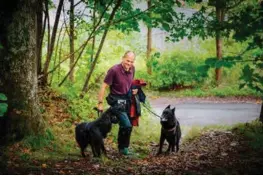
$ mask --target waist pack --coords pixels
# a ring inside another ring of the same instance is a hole
[[[106,98],[107,102],[110,106],[114,107],[120,111],[128,111],[130,102],[126,95],[117,95],[109,94]]]

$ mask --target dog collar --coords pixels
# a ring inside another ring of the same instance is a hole
[[[174,127],[170,129],[165,129],[163,128],[161,129],[167,132],[175,131],[174,132],[176,131],[176,124]]]

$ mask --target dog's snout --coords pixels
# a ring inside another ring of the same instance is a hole
[[[163,122],[167,121],[167,119],[162,117],[161,120],[161,122]]]

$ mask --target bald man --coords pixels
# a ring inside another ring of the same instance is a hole
[[[118,144],[118,148],[120,153],[126,155],[130,154],[128,149],[130,141],[131,131],[132,133],[132,127],[129,115],[129,107],[131,99],[131,94],[137,94],[138,90],[136,89],[131,89],[132,82],[134,77],[135,70],[134,66],[135,58],[135,53],[131,51],[127,51],[122,57],[121,63],[115,65],[109,69],[99,92],[98,99],[98,106],[97,106],[99,110],[103,111],[103,100],[105,91],[109,86],[110,92],[107,98],[106,98],[109,105],[113,107],[121,107],[117,113],[119,120]]]

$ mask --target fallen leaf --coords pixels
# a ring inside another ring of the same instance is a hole
[[[42,168],[47,168],[47,164],[42,164]]]

